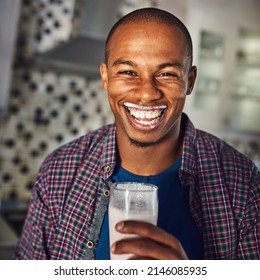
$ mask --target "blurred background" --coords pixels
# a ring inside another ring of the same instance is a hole
[[[99,76],[99,64],[103,59],[103,53],[106,35],[114,22],[123,15],[138,8],[151,6],[165,9],[179,17],[187,26],[191,33],[194,45],[194,62],[198,67],[198,77],[194,91],[187,99],[185,110],[197,127],[208,131],[223,139],[249,157],[260,167],[260,0],[146,0],[0,0],[0,259],[10,259],[20,234],[26,213],[34,178],[45,156],[59,146],[105,124],[114,122]]]

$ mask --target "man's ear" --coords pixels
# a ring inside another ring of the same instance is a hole
[[[189,77],[187,93],[186,93],[187,95],[191,94],[192,91],[194,86],[197,75],[197,68],[196,66],[192,66],[190,71],[189,73]]]
[[[105,62],[102,62],[100,65],[100,73],[102,81],[103,87],[107,92],[108,76],[108,71],[107,66]]]

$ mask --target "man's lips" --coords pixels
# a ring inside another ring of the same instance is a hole
[[[166,105],[154,106],[142,106],[126,102],[128,103],[124,103],[124,105],[128,111],[130,116],[130,120],[140,128],[146,127],[153,128],[157,126],[161,121],[163,113],[167,106]]]

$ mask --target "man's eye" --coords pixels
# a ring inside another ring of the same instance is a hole
[[[164,72],[162,73],[158,76],[165,77],[174,78],[178,78],[178,75],[174,73]]]
[[[126,70],[124,71],[120,71],[119,74],[127,75],[136,76],[135,72],[130,70]]]

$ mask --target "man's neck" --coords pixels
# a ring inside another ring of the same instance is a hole
[[[168,137],[167,139],[163,139],[157,143],[142,147],[142,146],[134,144],[128,139],[123,141],[123,139],[117,139],[118,150],[120,161],[120,165],[127,170],[137,175],[141,175],[146,176],[159,174],[170,166],[181,156],[182,152],[183,136],[181,132],[176,136]]]

